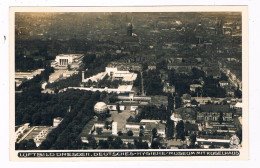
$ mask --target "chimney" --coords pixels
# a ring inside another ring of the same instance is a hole
[[[85,76],[84,78],[85,71],[82,71],[82,82],[84,82]]]

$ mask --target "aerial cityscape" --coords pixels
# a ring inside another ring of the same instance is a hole
[[[16,12],[15,17],[15,145],[15,150],[62,150],[135,149],[242,149],[242,17],[240,12],[143,12],[136,13],[124,12],[84,13],[54,12],[42,13]]]

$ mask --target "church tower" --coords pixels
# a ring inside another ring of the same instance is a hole
[[[127,36],[132,36],[132,34],[133,30],[132,32],[133,27],[131,23],[128,23],[127,28]]]

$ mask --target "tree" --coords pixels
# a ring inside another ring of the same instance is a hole
[[[234,93],[235,95],[235,97],[240,98],[242,98],[242,92],[237,88]]]
[[[176,126],[177,136],[177,137],[182,139],[183,141],[185,139],[184,126],[184,124],[182,120],[178,122]]]
[[[148,69],[148,64],[146,62],[142,64],[142,71],[144,71]]]
[[[166,125],[166,134],[168,138],[172,138],[174,134],[174,121],[170,119],[170,116],[167,120]]]
[[[27,145],[26,149],[28,150],[32,150],[37,148],[36,145],[36,144],[33,139],[29,139],[27,143]]]
[[[139,138],[139,140],[136,140],[135,138],[134,143],[137,149],[148,149],[149,147],[148,148],[148,143],[146,142],[142,142],[142,138]]]
[[[218,119],[219,123],[222,124],[223,122],[223,112],[220,112]]]
[[[102,132],[102,128],[97,128],[96,131],[99,136]]]
[[[105,121],[105,128],[108,129],[109,129],[109,122],[107,121]]]
[[[113,141],[113,137],[109,136],[107,139],[107,140],[110,145]]]
[[[215,149],[216,147],[212,144],[208,147],[211,149]]]
[[[180,97],[179,96],[175,96],[175,107],[176,109],[181,107],[182,101]]]
[[[91,135],[88,139],[89,143],[89,145],[92,149],[96,149],[97,145],[97,143],[95,139],[95,137],[94,139]]]
[[[236,131],[236,134],[239,139],[240,139],[240,144],[242,141],[242,130],[240,129]]]
[[[185,137],[185,132],[181,132],[183,133],[180,133],[180,138],[183,142],[186,138]]]
[[[192,78],[195,79],[199,79],[200,77],[205,78],[205,74],[204,71],[200,70],[196,68],[192,68]]]
[[[133,131],[131,130],[130,129],[127,133],[128,136],[133,136]]]
[[[128,149],[135,149],[135,145],[134,145],[130,143],[128,143],[127,146]]]
[[[113,143],[113,148],[116,149],[121,149],[123,144],[123,142],[120,137],[116,137]]]
[[[39,149],[44,150],[46,150],[50,148],[51,146],[50,142],[46,140],[44,141],[43,141],[39,147]]]
[[[196,135],[195,134],[191,134],[190,137],[191,144],[195,144],[196,140]]]
[[[159,95],[163,94],[163,85],[161,80],[159,71],[155,70],[149,70],[148,72],[144,72],[143,74],[144,90],[145,90],[147,95]]]
[[[32,117],[32,124],[35,125],[40,125],[41,121],[41,114],[39,113],[34,113]]]
[[[30,140],[23,140],[18,144],[16,144],[16,149],[19,150],[33,150],[37,148],[35,143],[33,139],[28,139]]]
[[[118,100],[116,95],[114,94],[112,94],[109,99],[109,100],[110,103],[114,103]]]
[[[152,131],[152,137],[155,138],[157,137],[157,134],[158,132],[156,128],[153,128]]]
[[[127,122],[135,122],[135,120],[131,115],[127,120]]]
[[[69,71],[72,70],[71,67],[71,65],[68,65],[67,68]]]
[[[198,103],[194,98],[192,101],[191,99],[191,104],[197,106],[198,104]]]
[[[27,140],[23,140],[19,143],[18,150],[26,150],[28,141]]]
[[[221,73],[221,77],[220,80],[227,81],[228,79],[228,78],[225,73]]]
[[[153,141],[151,145],[151,148],[154,149],[159,149],[160,147],[160,143],[157,141]]]
[[[120,112],[120,107],[119,103],[117,103],[116,108],[118,112],[119,114]]]
[[[120,131],[116,134],[118,134],[118,136],[122,136],[123,135],[122,131]]]
[[[109,145],[108,141],[104,140],[100,140],[99,143],[99,145],[98,145],[100,149],[109,149]]]
[[[156,69],[159,70],[166,70],[167,68],[167,62],[164,60],[162,60],[162,61],[156,64]]]
[[[98,121],[105,121],[107,117],[107,114],[103,113],[99,114],[98,115]]]

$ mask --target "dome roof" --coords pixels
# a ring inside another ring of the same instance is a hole
[[[97,102],[99,103],[96,103],[94,107],[94,111],[97,113],[103,113],[107,112],[108,108],[106,104],[107,103],[101,102]]]

